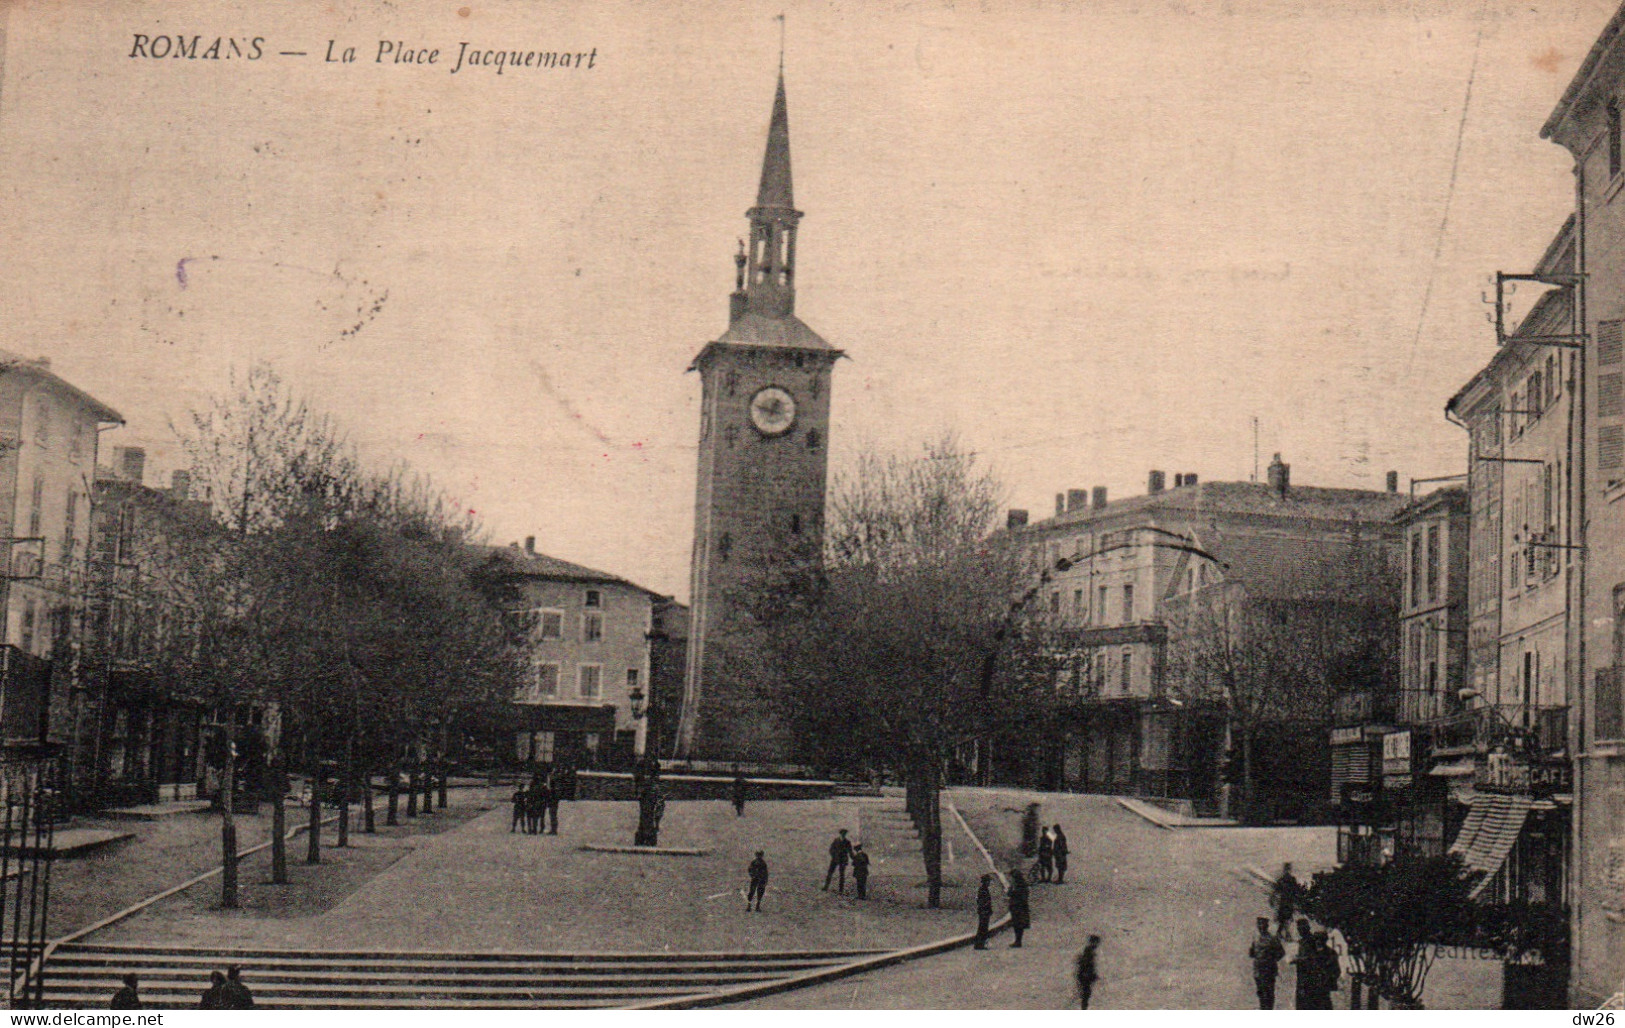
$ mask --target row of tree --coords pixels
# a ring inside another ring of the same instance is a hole
[[[216,715],[222,805],[222,905],[236,905],[234,801],[243,771],[272,784],[274,878],[285,881],[283,787],[289,770],[306,770],[311,782],[308,861],[319,861],[324,783],[336,777],[332,792],[341,803],[359,793],[370,806],[372,777],[382,772],[391,784],[389,821],[396,815],[395,782],[441,749],[449,732],[507,700],[522,680],[524,658],[502,626],[499,586],[476,578],[469,548],[478,526],[425,481],[398,467],[386,472],[369,471],[332,421],[297,398],[268,366],[255,366],[224,395],[176,426],[201,504],[171,503],[147,522],[137,541],[136,607],[163,631],[154,634],[143,658],[156,677]],[[268,748],[241,736],[252,718],[271,740]],[[240,755],[265,751],[270,767],[238,768]],[[421,779],[414,773],[411,804]]]

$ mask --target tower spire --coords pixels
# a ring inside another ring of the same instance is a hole
[[[729,305],[733,322],[746,312],[776,319],[787,317],[793,312],[797,223],[802,215],[794,206],[791,171],[786,91],[781,68],[776,90],[756,203],[746,214],[751,223],[750,241],[747,249],[744,280]]]

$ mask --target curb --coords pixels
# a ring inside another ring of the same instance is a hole
[[[1155,809],[1143,804],[1131,803],[1126,797],[1113,797],[1120,807],[1154,826],[1164,830],[1173,830],[1176,826],[1170,822],[1155,815],[1151,811]]]
[[[602,844],[582,844],[577,847],[580,851],[656,856],[704,856],[708,854],[708,850],[692,848]]]

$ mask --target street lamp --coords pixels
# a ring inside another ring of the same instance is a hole
[[[640,762],[645,755],[646,743],[646,695],[640,685],[632,685],[628,692],[629,709],[634,723],[635,736],[634,741],[635,756]]]

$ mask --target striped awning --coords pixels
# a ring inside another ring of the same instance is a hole
[[[1483,876],[1473,887],[1469,897],[1477,898],[1504,864],[1520,834],[1534,802],[1530,796],[1482,793],[1476,796],[1450,852],[1461,854],[1466,865],[1471,869],[1483,872]]]

